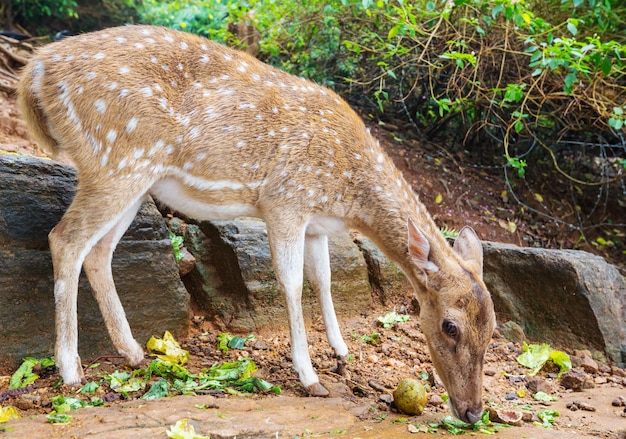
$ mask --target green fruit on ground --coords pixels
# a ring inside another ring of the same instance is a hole
[[[423,385],[418,380],[406,378],[400,381],[396,389],[393,393],[394,401],[397,408],[402,412],[408,415],[418,415],[422,413],[427,402],[427,392]]]

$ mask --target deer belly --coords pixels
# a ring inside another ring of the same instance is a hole
[[[215,182],[215,189],[210,189],[208,182],[202,190],[192,188],[173,178],[165,178],[156,182],[149,191],[156,199],[174,209],[190,217],[200,220],[226,220],[244,216],[255,217],[260,217],[260,213],[253,204],[241,196],[237,182],[233,183],[229,189],[226,181]]]

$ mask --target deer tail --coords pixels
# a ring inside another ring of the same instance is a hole
[[[35,61],[28,65],[22,73],[17,89],[18,96],[17,100],[22,116],[26,123],[31,136],[38,144],[42,148],[54,157],[59,154],[61,147],[51,133],[47,117],[41,102],[37,95],[39,89],[45,72],[44,64],[40,61]]]

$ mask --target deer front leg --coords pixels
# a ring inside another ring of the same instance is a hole
[[[115,287],[111,269],[112,256],[116,246],[135,216],[144,199],[140,199],[128,208],[119,221],[91,250],[85,259],[83,266],[100,309],[111,340],[117,351],[127,359],[130,365],[135,366],[139,365],[144,358],[144,350],[134,338],[129,324]]]
[[[328,237],[325,235],[311,234],[307,234],[305,240],[305,251],[304,264],[305,274],[319,298],[328,341],[335,352],[337,360],[337,365],[335,370],[338,374],[345,375],[347,371],[345,369],[348,353],[348,348],[342,337],[338,323],[331,295],[331,275],[328,244]]]
[[[302,384],[311,396],[328,396],[328,391],[319,383],[319,379],[313,368],[309,353],[301,302],[303,278],[304,252],[304,230],[285,234],[286,227],[276,232],[277,225],[268,224],[268,235],[277,281],[286,298],[290,329],[290,337],[293,367],[298,374]]]

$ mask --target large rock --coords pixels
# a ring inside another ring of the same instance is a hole
[[[511,320],[521,325],[526,335],[532,340],[551,343],[566,348],[593,348],[606,352],[611,359],[618,363],[626,363],[626,283],[616,267],[605,262],[603,258],[583,251],[565,250],[549,250],[537,248],[524,248],[506,244],[484,243],[485,259],[484,263],[485,281],[492,294],[499,322]]]
[[[622,363],[626,354],[626,288],[618,270],[599,257],[580,251],[562,251],[520,247],[485,242],[485,280],[492,293],[498,319],[502,323],[510,320],[519,323],[530,340],[551,343],[564,348],[591,348],[606,352],[613,361]],[[275,282],[264,222],[248,219],[229,222],[205,222],[180,226],[175,220],[172,224],[186,234],[186,245],[198,261],[196,268],[184,281],[202,308],[233,331],[252,331],[287,323],[284,301]],[[330,244],[333,278],[333,295],[338,314],[354,315],[367,310],[372,304],[390,307],[406,303],[411,296],[411,289],[402,273],[369,241],[356,234],[333,238]],[[317,315],[317,302],[305,284],[303,303],[307,318]]]
[[[287,317],[285,301],[276,284],[264,222],[253,218],[231,221],[207,221],[196,224],[190,223],[181,228],[177,220],[170,223],[174,230],[185,234],[185,245],[196,259],[196,269],[184,278],[185,283],[201,307],[230,330],[248,332],[287,326]],[[356,315],[371,308],[372,297],[365,260],[358,248],[347,235],[331,237],[329,241],[331,260],[333,299],[337,313],[341,315]],[[309,321],[320,314],[318,301],[309,285],[305,282],[302,301],[305,318]]]
[[[74,195],[75,173],[73,168],[53,162],[0,154],[0,304],[0,365],[11,367],[25,356],[48,356],[53,354],[54,328],[53,271],[48,246],[47,235],[66,210]],[[164,330],[169,330],[180,337],[186,333],[189,323],[189,297],[180,279],[172,251],[167,229],[153,202],[145,203],[117,248],[113,258],[113,273],[119,294],[135,337],[142,344],[152,335],[162,335]],[[115,353],[85,276],[82,274],[79,289],[79,350],[83,358]]]

